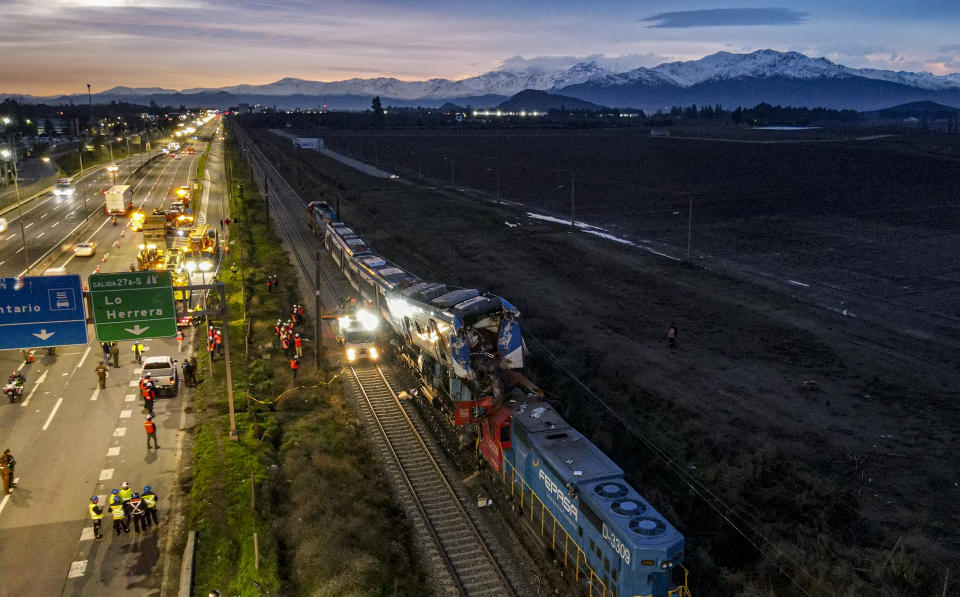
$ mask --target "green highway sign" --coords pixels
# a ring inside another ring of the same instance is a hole
[[[172,285],[172,275],[168,272],[143,271],[128,273],[103,273],[90,275],[88,280],[97,339],[101,342],[106,342],[175,336],[177,331],[176,316]]]

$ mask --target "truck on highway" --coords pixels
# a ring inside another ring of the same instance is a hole
[[[323,140],[315,137],[296,137],[292,139],[293,147],[296,149],[319,150],[323,148]]]
[[[124,215],[128,208],[132,207],[132,195],[130,185],[114,185],[105,191],[105,212],[109,215]]]

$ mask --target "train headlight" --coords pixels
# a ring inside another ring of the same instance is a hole
[[[664,561],[660,563],[660,567],[663,569],[667,569],[672,567],[674,562],[670,561]]]
[[[353,362],[356,358],[356,350],[352,348],[348,348],[350,349],[347,349],[346,354],[348,361]]]
[[[377,350],[374,346],[369,349],[369,354],[370,358],[374,360],[378,359],[379,355]]]

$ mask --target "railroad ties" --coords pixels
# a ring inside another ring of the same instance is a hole
[[[387,457],[395,462],[401,476],[401,484],[406,486],[421,516],[444,560],[446,568],[457,584],[459,593],[468,597],[481,596],[515,596],[514,592],[504,574],[442,472],[440,467],[423,441],[380,368],[376,366],[350,369],[358,401],[371,415],[373,433],[380,432],[388,452]]]

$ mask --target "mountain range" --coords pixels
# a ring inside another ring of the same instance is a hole
[[[721,104],[727,108],[752,106],[762,102],[783,105],[863,110],[875,110],[907,102],[932,101],[960,108],[960,73],[941,76],[925,73],[850,68],[823,58],[812,58],[796,52],[761,50],[745,54],[719,52],[697,60],[665,63],[655,67],[613,73],[594,62],[579,63],[565,69],[494,70],[478,76],[457,80],[437,78],[423,81],[403,81],[393,78],[350,79],[328,82],[286,78],[265,85],[240,85],[217,88],[172,89],[116,87],[93,95],[97,102],[120,101],[196,107],[229,107],[240,103],[268,105],[283,108],[327,106],[332,109],[369,109],[371,97],[380,96],[385,106],[415,106],[438,107],[449,101],[461,106],[494,107],[523,90],[536,90],[606,106],[652,110],[677,105]],[[87,94],[35,97],[6,93],[0,97],[15,97],[35,103],[86,103]]]

